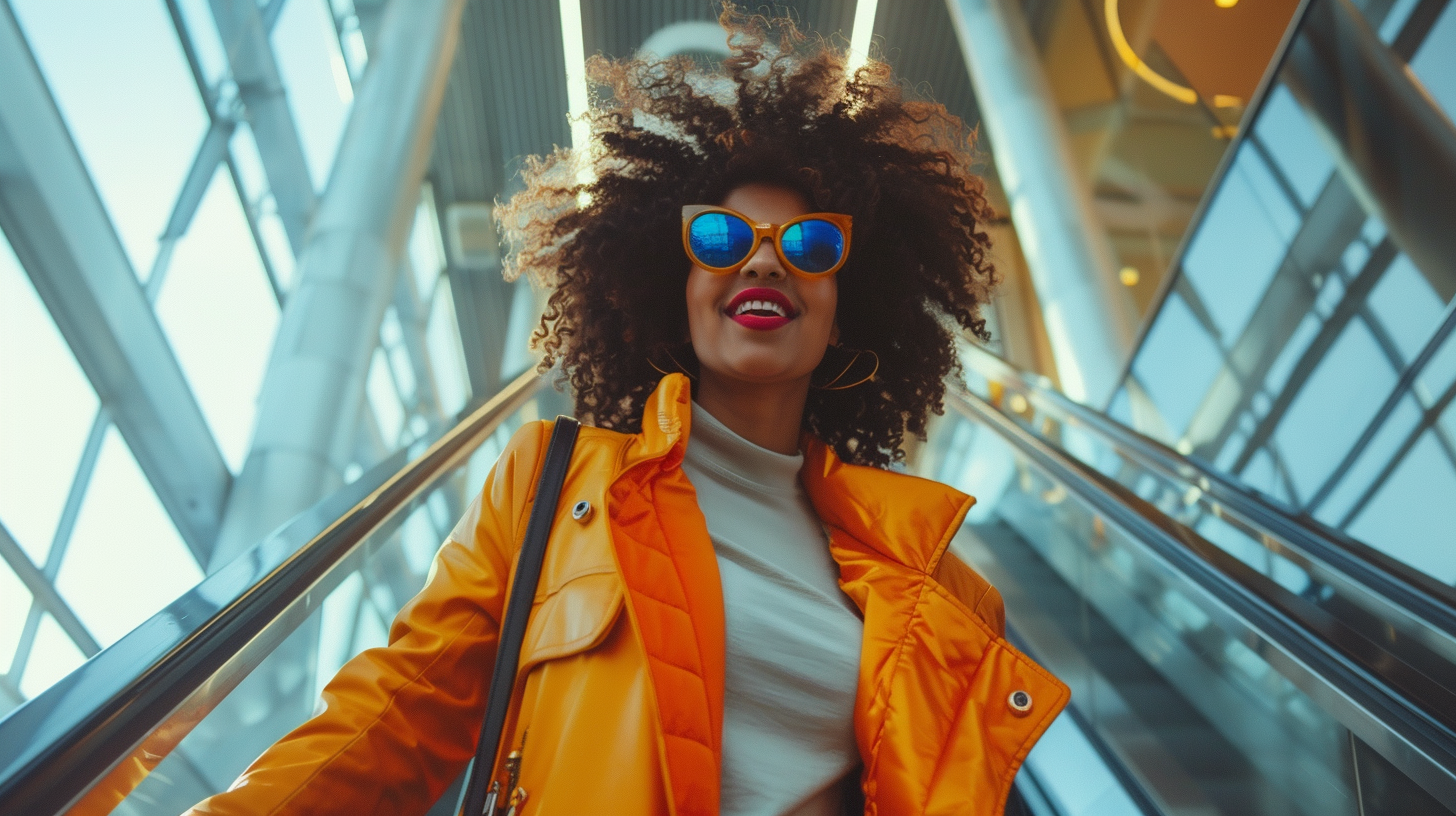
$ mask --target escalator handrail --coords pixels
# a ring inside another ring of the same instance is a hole
[[[971,346],[971,367],[989,379],[1011,384],[1040,402],[1097,434],[1114,441],[1114,447],[1131,452],[1146,464],[1193,485],[1264,533],[1296,548],[1362,584],[1451,638],[1456,638],[1456,587],[1447,586],[1403,562],[1308,517],[1290,511],[1199,460],[1187,457],[1095,410],[1074,401],[1052,387],[1036,381],[1041,377],[1026,374],[984,348]]]
[[[529,369],[426,447],[421,442],[403,449],[295,518],[41,694],[21,705],[0,722],[0,813],[48,814],[64,812],[136,750],[142,741],[167,722],[182,703],[207,684],[217,684],[216,674],[277,618],[307,594],[323,576],[352,555],[377,530],[448,477],[540,387],[541,377]],[[168,750],[186,734],[168,734]]]
[[[1328,707],[1336,720],[1373,747],[1406,774],[1443,800],[1456,800],[1456,729],[1430,708],[1404,694],[1388,681],[1377,661],[1352,658],[1348,646],[1359,637],[1327,613],[1264,576],[1134,494],[1128,488],[1023,427],[975,393],[951,391],[946,404],[968,419],[993,431],[1052,479],[1080,498],[1093,510],[1222,604],[1238,628],[1267,645],[1274,655],[1250,643],[1301,691]],[[1354,643],[1356,650],[1369,644]]]

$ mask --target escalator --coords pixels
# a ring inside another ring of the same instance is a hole
[[[950,409],[915,462],[916,470],[973,492],[981,499],[951,547],[996,584],[1007,602],[1009,636],[1073,687],[1073,703],[1032,753],[1017,781],[1018,805],[1036,816],[1199,814],[1450,814],[1456,806],[1456,592],[1284,510],[1208,469],[1075,403],[989,354],[972,348],[965,357],[969,390],[948,397]],[[430,551],[414,531],[420,519],[457,516],[510,434],[524,421],[560,411],[561,396],[525,374],[451,428],[392,456],[285,526],[0,723],[0,814],[170,814],[227,785],[254,755],[310,714],[320,684],[350,654],[381,641],[387,621],[419,587]]]

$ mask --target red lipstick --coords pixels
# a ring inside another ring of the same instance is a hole
[[[724,311],[728,317],[740,325],[752,330],[767,331],[779,328],[789,323],[798,314],[786,295],[775,289],[764,287],[753,287],[740,292],[732,298]]]

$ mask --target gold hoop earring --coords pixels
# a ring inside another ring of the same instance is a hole
[[[665,376],[674,373],[680,373],[686,376],[691,380],[696,380],[696,376],[678,361],[672,353],[670,349],[663,349],[677,370],[676,372],[667,371],[660,367],[652,360],[650,356],[645,357],[647,364],[659,373]]]
[[[811,386],[818,390],[829,391],[847,390],[873,380],[878,371],[880,362],[877,354],[872,350],[854,350],[854,355],[846,366],[833,378],[824,384]],[[855,366],[864,354],[869,354],[873,359],[873,366],[868,375],[847,384],[838,384]],[[835,345],[830,347],[841,350],[850,351],[842,346]]]

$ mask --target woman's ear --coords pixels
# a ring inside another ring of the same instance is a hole
[[[831,346],[838,345],[840,333],[837,322],[837,319],[832,325],[829,339],[829,343]]]

